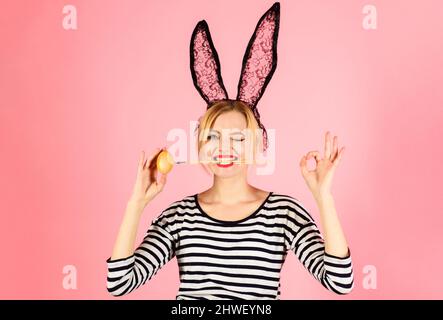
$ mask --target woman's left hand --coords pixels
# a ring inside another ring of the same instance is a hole
[[[300,164],[302,174],[307,184],[315,199],[318,199],[324,196],[331,194],[331,185],[334,172],[339,163],[344,152],[345,146],[338,150],[338,137],[334,135],[333,142],[331,142],[330,132],[328,130],[325,135],[324,158],[322,159],[318,151],[311,151],[302,157]],[[316,167],[312,170],[308,170],[307,166],[307,162],[310,158],[314,158],[316,162]]]

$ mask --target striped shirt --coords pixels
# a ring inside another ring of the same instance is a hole
[[[169,205],[151,224],[146,233],[142,242],[131,256],[119,259],[107,259],[107,289],[110,294],[117,296],[128,294],[147,282],[172,258],[176,256],[179,268],[180,284],[176,299],[280,299],[280,273],[288,251],[292,251],[311,275],[327,289],[338,294],[348,294],[354,286],[352,262],[349,247],[347,257],[338,257],[326,253],[323,238],[314,220],[298,199],[290,196],[271,192],[261,205],[250,215],[243,219],[235,221],[219,220],[208,215],[199,205],[197,194],[191,195]]]

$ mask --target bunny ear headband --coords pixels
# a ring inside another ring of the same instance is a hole
[[[254,32],[249,42],[243,60],[236,101],[237,99],[247,104],[252,110],[258,123],[264,134],[264,148],[267,148],[268,142],[266,130],[260,120],[260,115],[257,109],[257,105],[274,73],[277,65],[277,43],[279,27],[280,11],[280,3],[276,2],[272,6],[260,19],[257,24]],[[211,37],[207,22],[201,19],[196,26],[192,34],[190,45],[190,67],[194,85],[207,104],[207,110],[216,102],[220,100],[230,100],[222,80],[220,62]]]

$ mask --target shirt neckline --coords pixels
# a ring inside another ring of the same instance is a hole
[[[206,213],[202,208],[199,203],[198,198],[198,193],[194,194],[194,200],[197,208],[203,215],[209,219],[218,223],[224,224],[227,225],[233,225],[238,224],[247,220],[255,216],[264,206],[268,201],[270,197],[273,193],[271,190],[265,199],[255,211],[246,217],[239,220],[221,220],[213,217]]]

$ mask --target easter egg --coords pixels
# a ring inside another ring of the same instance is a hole
[[[157,170],[163,174],[167,174],[172,170],[174,163],[174,161],[171,155],[167,150],[162,150],[164,151],[161,151],[157,158]]]

